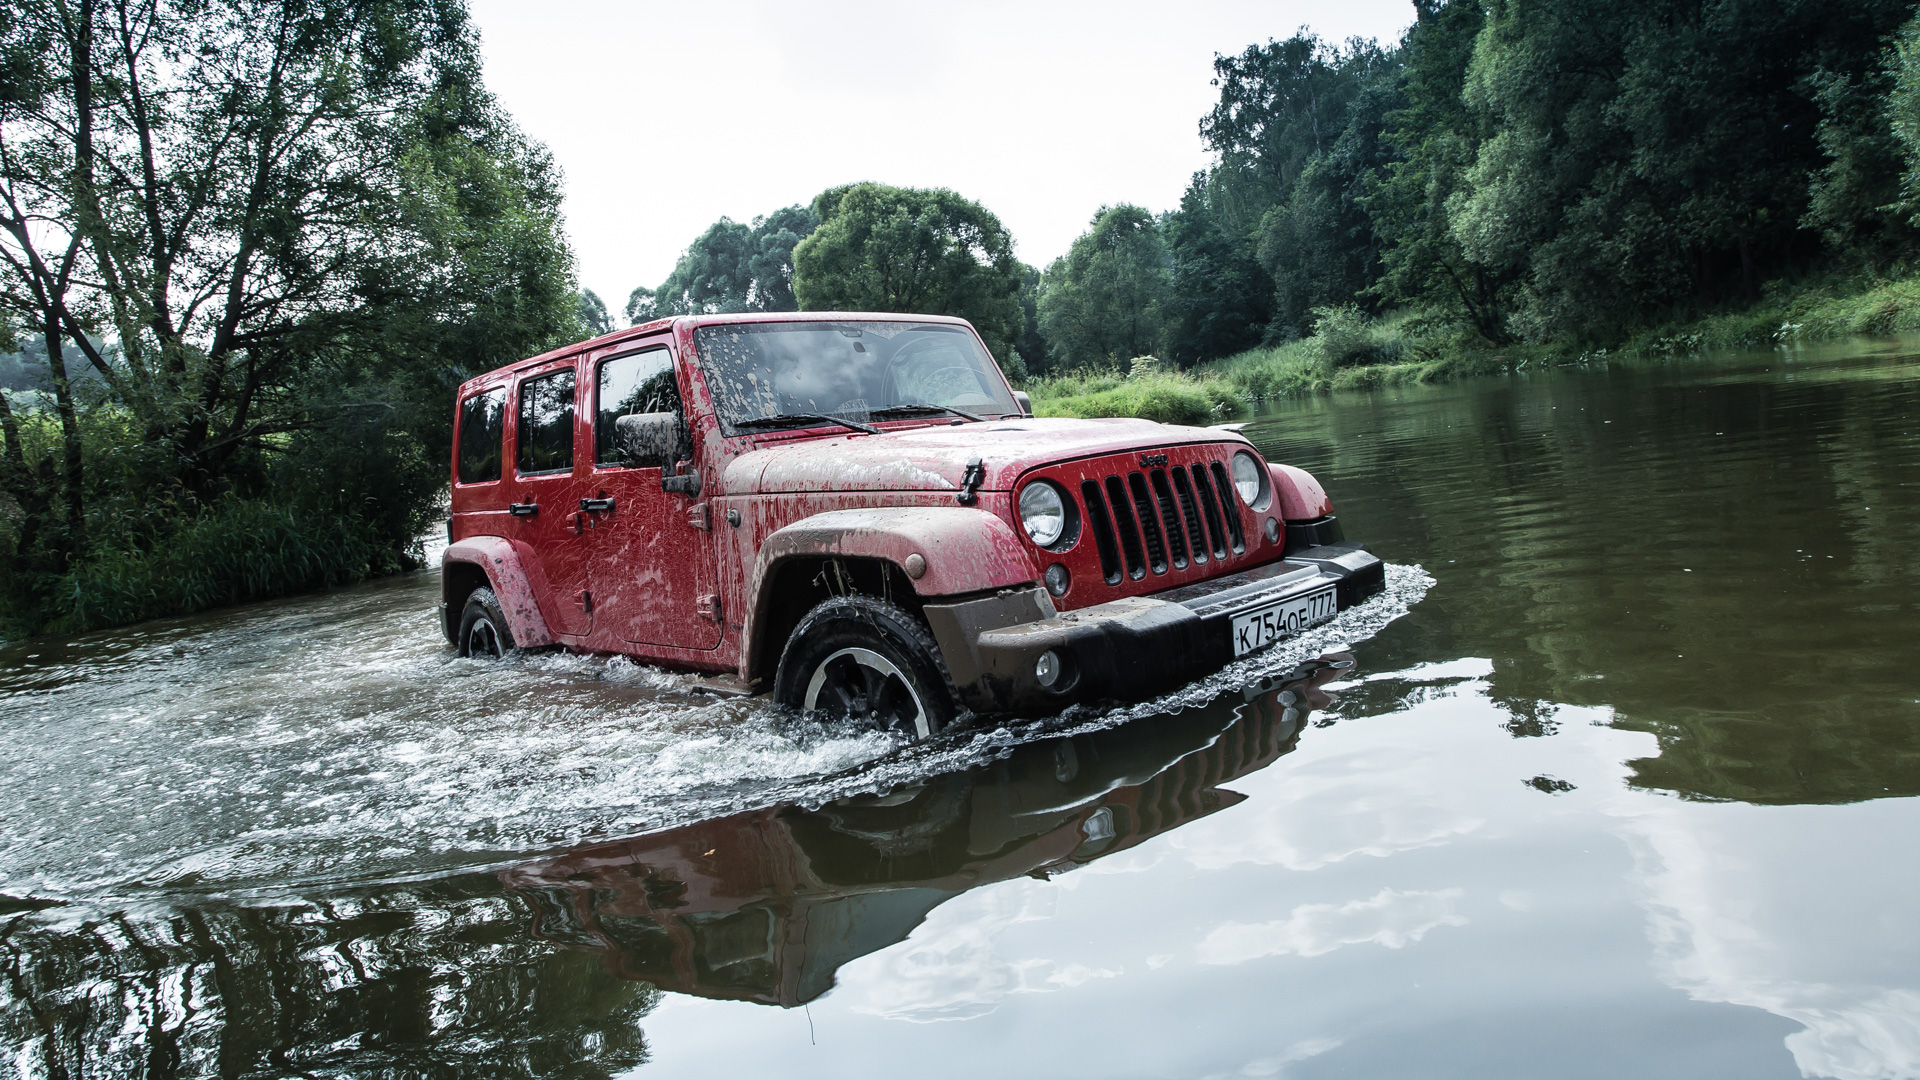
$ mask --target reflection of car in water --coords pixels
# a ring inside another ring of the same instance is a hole
[[[272,903],[212,901],[103,910],[0,899],[0,955],[11,971],[0,991],[0,1040],[15,1071],[37,1076],[233,1075],[611,1077],[647,1061],[641,1023],[664,989],[793,1006],[825,993],[841,965],[904,939],[934,907],[968,889],[1026,874],[1055,875],[1132,846],[1240,800],[1221,786],[1288,753],[1333,670],[1313,661],[1291,683],[1089,735],[1054,738],[1013,749],[1004,760],[884,795],[849,798],[809,811],[789,807],[747,813],[619,843],[586,848],[511,869],[281,898]]]
[[[622,842],[589,848],[503,872],[504,882],[534,907],[536,934],[601,954],[612,973],[680,992],[795,1007],[828,991],[840,965],[904,939],[936,905],[974,887],[1023,875],[1053,876],[1130,847],[1244,798],[1219,786],[1265,766],[1291,750],[1310,710],[1328,701],[1319,688],[1350,660],[1311,661],[1280,687],[1253,693],[1238,710],[1184,715],[1178,723],[1148,720],[1093,734],[1060,737],[1019,746],[1004,760],[880,796],[845,798],[812,811],[786,807],[750,812]]]

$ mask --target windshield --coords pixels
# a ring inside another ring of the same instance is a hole
[[[795,322],[718,325],[697,328],[694,341],[717,409],[730,435],[763,418],[813,413],[837,416],[856,421],[910,415],[916,406],[945,406],[985,415],[1018,415],[1019,411],[994,363],[967,328],[952,325],[896,322]]]

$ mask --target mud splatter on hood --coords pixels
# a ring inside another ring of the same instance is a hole
[[[1018,476],[1034,466],[1091,456],[1204,442],[1245,442],[1236,432],[1170,425],[1136,419],[1079,420],[1026,418],[950,426],[923,426],[875,436],[852,434],[798,439],[746,453],[729,464],[724,477],[725,494],[857,491],[951,490],[959,487],[967,460],[978,455],[987,469],[983,490],[1009,490]]]

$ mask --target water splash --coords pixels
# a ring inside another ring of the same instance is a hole
[[[0,764],[0,894],[76,899],[180,894],[237,895],[315,885],[405,880],[513,862],[532,854],[782,802],[816,805],[848,794],[881,791],[994,759],[1020,743],[1178,711],[1377,633],[1423,595],[1433,580],[1417,567],[1389,567],[1385,593],[1333,621],[1153,701],[1116,708],[1075,707],[1057,716],[1023,718],[908,747],[878,733],[807,721],[761,699],[716,699],[695,693],[693,678],[616,658],[531,653],[500,662],[453,658],[429,627],[433,575],[105,634],[30,654],[21,646],[0,655],[0,693],[8,703],[0,734],[16,751]]]

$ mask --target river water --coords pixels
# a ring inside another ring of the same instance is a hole
[[[696,693],[689,680],[620,661],[535,654],[492,665],[449,657],[430,619],[438,581],[426,573],[318,596],[0,650],[0,1067],[24,1076],[1225,1076],[1920,1077],[1920,347],[1920,339],[1888,339],[1668,360],[1607,361],[1464,383],[1281,403],[1246,429],[1270,456],[1310,468],[1326,483],[1349,530],[1391,562],[1388,594],[1310,635],[1154,703],[996,724],[913,749]]]

